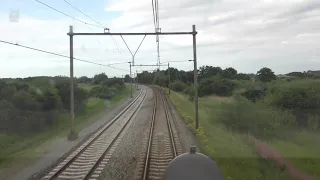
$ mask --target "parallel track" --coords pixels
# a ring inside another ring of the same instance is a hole
[[[144,180],[158,179],[162,179],[163,175],[165,169],[172,159],[176,157],[178,154],[176,147],[175,141],[171,124],[169,117],[169,110],[167,105],[167,101],[165,100],[161,91],[156,88],[153,88],[155,98],[153,112],[152,121],[150,129],[150,133],[148,141],[146,156],[142,178]],[[164,113],[161,112],[164,111]]]
[[[108,123],[91,137],[64,160],[60,163],[50,172],[46,176],[42,178],[43,180],[64,179],[75,179],[79,180],[90,179],[90,180],[97,179],[111,156],[116,147],[119,143],[124,133],[128,129],[128,125],[137,112],[145,98],[146,94],[146,90],[142,89],[139,94],[130,104]]]

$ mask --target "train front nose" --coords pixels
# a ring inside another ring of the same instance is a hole
[[[178,156],[170,162],[166,169],[164,173],[164,180],[224,180],[224,177],[220,169],[215,162],[208,157],[200,153],[196,153],[196,147],[190,147],[190,151],[189,153],[185,153],[179,156]]]

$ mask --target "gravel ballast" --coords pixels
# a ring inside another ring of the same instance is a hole
[[[148,92],[145,101],[142,106],[141,109],[133,121],[130,127],[124,136],[122,140],[111,157],[107,165],[105,166],[103,174],[100,175],[99,179],[102,180],[110,179],[115,180],[136,180],[141,179],[141,173],[143,169],[147,147],[148,140],[152,117],[152,113],[154,104],[154,94],[152,90],[148,87]],[[194,135],[190,132],[181,116],[171,101],[169,99],[169,109],[175,122],[171,124],[175,130],[177,135],[179,136],[179,140],[181,145],[182,152],[187,152],[190,146],[196,146],[196,141]]]
[[[147,143],[149,131],[151,123],[152,116],[153,100],[153,95],[152,91],[148,87],[148,91],[146,97],[146,98],[140,110],[134,119],[132,119],[132,123],[125,135],[108,162],[109,163],[105,166],[103,174],[101,175],[99,179],[128,180],[132,180],[135,169],[139,163],[140,159],[143,158],[144,154],[142,151],[147,148],[142,145]]]

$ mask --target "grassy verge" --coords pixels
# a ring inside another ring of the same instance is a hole
[[[44,145],[54,138],[60,138],[67,135],[69,133],[70,125],[70,119],[68,113],[61,114],[52,128],[48,129],[47,131],[27,138],[19,136],[0,134],[0,169],[7,168],[13,166],[21,165],[22,166],[30,161],[30,159],[34,159],[42,154],[41,148],[36,148],[42,145]],[[124,99],[130,95],[130,90],[127,86],[123,91],[112,98],[108,101],[102,100],[103,99],[91,98],[89,99],[85,106],[85,113],[80,114],[75,116],[76,128],[75,126],[76,131],[79,131],[90,124],[99,119],[103,115],[105,110],[116,105]],[[1,170],[0,175],[1,177]]]
[[[257,123],[263,119],[267,120],[288,118],[288,116],[280,114],[269,109],[260,109],[260,107],[254,106],[243,107],[237,106],[231,106],[235,100],[230,98],[208,97],[199,99],[199,115],[200,127],[196,132],[195,128],[194,115],[195,113],[193,103],[189,101],[187,96],[183,94],[171,91],[171,98],[184,118],[190,129],[196,133],[203,152],[211,158],[216,161],[223,172],[226,180],[237,179],[276,179],[283,180],[290,179],[286,172],[274,166],[274,164],[260,158],[244,132],[235,131],[231,131],[230,127],[221,122],[234,118],[234,120],[243,121],[246,119],[255,119]],[[305,172],[316,177],[318,180],[320,177],[320,164],[318,160],[320,156],[318,154],[320,148],[318,144],[320,138],[319,134],[309,132],[290,129],[286,130],[283,129],[279,136],[268,138],[268,143],[282,154],[286,158],[292,161],[295,166]]]

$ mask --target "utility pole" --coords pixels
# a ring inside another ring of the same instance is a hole
[[[133,97],[132,90],[132,80],[133,82],[132,78],[131,67],[131,65],[132,67],[131,62],[128,62],[130,66],[130,72],[131,86],[131,99]]]
[[[73,27],[71,26],[69,27],[70,45],[70,111],[71,123],[71,127],[70,132],[68,136],[68,140],[74,140],[78,138],[78,134],[75,132],[74,127],[74,83],[73,60],[73,34],[72,36],[73,31]]]
[[[197,75],[197,61],[196,44],[196,34],[197,34],[195,25],[192,26],[193,38],[193,52],[194,68],[194,91],[195,111],[196,128],[197,130],[199,126],[199,125],[198,102],[198,92]]]
[[[169,81],[168,79],[169,84],[168,82],[169,95],[170,97],[170,71],[169,62],[168,64],[168,75],[169,79],[168,77]]]
[[[136,88],[138,91],[138,71],[136,69]]]
[[[158,82],[159,86],[161,86],[160,81],[160,64],[159,62],[158,73]]]

